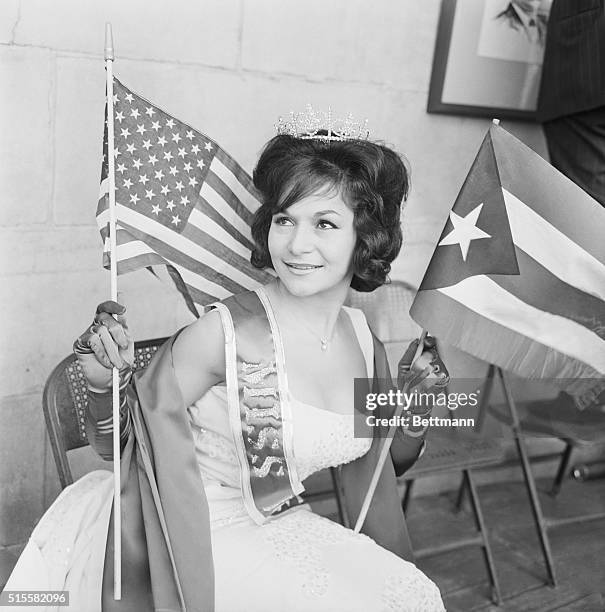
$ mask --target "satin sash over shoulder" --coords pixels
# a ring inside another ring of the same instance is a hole
[[[263,523],[277,508],[304,490],[297,471],[293,455],[292,418],[283,347],[276,322],[264,291],[242,293],[214,306],[220,314],[225,334],[225,351],[227,395],[230,422],[241,472],[242,491],[247,512],[256,523]]]

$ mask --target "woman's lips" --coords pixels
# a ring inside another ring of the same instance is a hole
[[[291,272],[300,274],[313,272],[323,266],[303,263],[284,262],[287,267]]]

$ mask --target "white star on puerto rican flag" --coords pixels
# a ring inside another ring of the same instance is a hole
[[[438,246],[459,244],[463,260],[466,261],[467,254],[472,240],[493,237],[476,226],[476,225],[483,206],[483,202],[477,206],[464,217],[462,217],[453,211],[450,211],[450,220],[454,228],[439,242]]]

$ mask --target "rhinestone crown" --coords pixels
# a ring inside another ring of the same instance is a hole
[[[353,114],[348,114],[344,119],[334,117],[330,108],[326,111],[316,112],[311,105],[307,105],[305,112],[297,113],[291,112],[287,121],[280,117],[276,126],[279,135],[288,135],[303,139],[312,139],[326,142],[343,141],[354,139],[366,139],[370,136],[367,127],[367,119],[361,122],[354,119]]]

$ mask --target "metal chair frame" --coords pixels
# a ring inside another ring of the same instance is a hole
[[[430,436],[424,463],[422,459],[400,478],[407,484],[401,504],[405,514],[408,510],[414,482],[422,477],[449,472],[462,472],[462,484],[469,493],[476,532],[474,536],[459,538],[436,545],[422,547],[414,549],[414,557],[421,559],[471,546],[477,546],[481,548],[490,584],[492,601],[497,605],[501,605],[503,601],[492,549],[476,485],[471,470],[500,464],[504,452],[500,443],[484,443],[482,448],[452,460],[451,456],[441,457],[439,447],[435,451]],[[457,439],[458,430],[452,427],[451,431],[434,432],[434,437],[439,436],[437,443],[444,442],[454,449],[458,448],[460,440]]]
[[[501,419],[502,415],[493,407],[488,404],[495,374],[499,376],[505,397],[505,404],[508,411],[506,422],[511,428],[522,470],[548,576],[547,583],[554,587],[557,583],[548,530],[565,525],[605,518],[605,512],[594,513],[589,515],[581,515],[558,519],[545,517],[543,512],[531,466],[529,454],[524,439],[528,432],[524,430],[524,421],[519,416],[519,412],[508,380],[501,368],[490,364],[487,375],[483,398],[476,427],[480,428],[486,415],[486,410]],[[567,444],[561,456],[550,494],[557,495],[567,472],[573,450],[578,444],[597,444],[597,440],[581,440],[579,435],[575,435],[571,426],[568,433],[564,435],[553,428],[550,433],[551,437],[561,439]],[[459,492],[458,504],[461,503],[465,488],[463,483]],[[532,403],[523,401],[518,407],[523,407]],[[601,443],[605,442],[605,433],[599,437]]]

